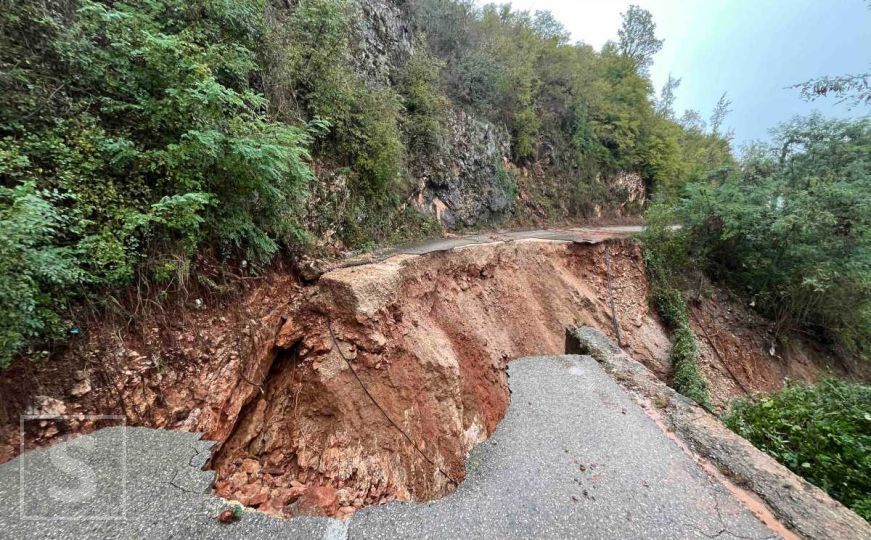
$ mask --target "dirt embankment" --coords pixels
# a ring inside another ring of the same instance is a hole
[[[467,451],[494,431],[509,401],[505,367],[508,360],[526,355],[563,353],[566,326],[593,325],[613,337],[606,256],[610,257],[611,287],[624,350],[647,365],[659,378],[668,379],[668,338],[647,304],[647,287],[640,250],[627,240],[590,245],[556,241],[525,240],[469,246],[427,255],[398,255],[385,261],[326,273],[315,285],[303,286],[287,276],[274,276],[257,283],[231,311],[215,309],[195,310],[161,324],[147,325],[134,335],[97,332],[62,360],[40,365],[20,364],[7,375],[1,386],[34,384],[31,397],[17,390],[18,399],[4,402],[3,440],[7,459],[17,451],[17,415],[27,408],[31,412],[124,414],[131,424],[198,431],[221,443],[213,458],[217,494],[272,513],[347,515],[361,507],[393,499],[427,499],[447,494],[463,476]],[[744,371],[725,358],[742,383],[720,373],[722,365],[704,348],[703,368],[718,404],[740,391],[775,388],[784,375],[814,379],[822,369],[808,360],[797,369],[748,340],[750,352],[728,348],[726,336],[742,333],[740,317],[726,318],[715,310],[710,318],[719,353],[753,363]],[[86,422],[62,426],[49,421],[28,435],[37,444],[48,444],[61,430],[86,431],[94,426]]]
[[[603,259],[606,246],[580,246],[567,243],[532,241],[471,246],[439,255],[394,257],[384,262],[334,271],[323,276],[300,312],[291,316],[278,335],[278,353],[263,391],[243,411],[236,429],[216,455],[217,493],[275,512],[320,511],[343,515],[365,505],[392,499],[427,499],[447,494],[463,476],[467,451],[494,431],[509,401],[505,367],[507,360],[525,355],[563,352],[565,324],[574,322],[606,327],[610,324]],[[614,289],[623,293],[617,307],[626,327],[626,346],[644,356],[662,358],[669,344],[646,308],[643,274],[637,249],[626,245],[612,245]],[[392,423],[397,423],[418,448],[411,443]],[[308,486],[325,484],[315,491]]]

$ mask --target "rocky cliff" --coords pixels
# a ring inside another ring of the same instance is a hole
[[[517,191],[513,177],[504,170],[504,163],[510,154],[510,138],[504,127],[493,125],[461,110],[453,110],[447,118],[448,135],[433,158],[425,161],[418,168],[418,186],[413,198],[416,208],[433,214],[445,228],[455,228],[475,225],[483,221],[494,221],[500,219],[511,209]]]
[[[553,203],[539,201],[537,189],[520,194],[517,177],[527,170],[540,171],[537,184],[562,184],[564,179],[549,178],[550,159],[544,154],[540,162],[528,163],[521,167],[511,162],[511,138],[505,126],[491,122],[458,103],[450,103],[442,119],[446,132],[429,156],[411,156],[408,167],[413,187],[409,202],[414,207],[436,218],[444,229],[458,229],[502,221],[511,216],[519,195],[524,195],[523,204],[527,206],[552,207]],[[399,0],[355,0],[358,4],[356,31],[359,37],[354,55],[355,68],[373,87],[395,86],[399,83],[404,69],[414,54],[421,33]],[[602,189],[614,194],[616,202],[608,206],[598,201],[585,201],[591,208],[588,217],[622,217],[631,212],[627,207],[640,208],[645,196],[642,182],[637,174],[620,174],[615,177],[597,181]],[[544,209],[533,213],[546,220],[552,216]],[[626,179],[633,179],[636,183],[622,192]],[[558,210],[566,210],[564,200]],[[557,201],[567,197],[555,195]]]
[[[414,52],[414,30],[412,24],[407,20],[399,6],[400,2],[392,0],[358,0],[359,6],[356,28],[359,38],[354,56],[354,62],[359,73],[365,76],[370,83],[384,86],[396,83],[399,72]]]

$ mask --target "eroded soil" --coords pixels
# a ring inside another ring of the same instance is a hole
[[[531,241],[470,246],[438,256],[398,256],[377,264],[342,269],[324,275],[308,301],[282,328],[276,343],[280,350],[263,391],[244,409],[236,429],[213,459],[219,475],[217,493],[274,512],[321,512],[343,515],[368,504],[394,499],[429,499],[447,494],[463,476],[465,456],[474,445],[492,433],[504,413],[509,399],[505,368],[508,359],[538,353],[562,353],[566,323],[581,323],[607,327],[610,322],[602,260],[606,246],[580,246],[568,243]],[[631,350],[649,357],[662,359],[669,343],[647,311],[638,249],[627,245],[612,245],[614,290],[620,292],[619,313],[627,328],[625,342]],[[418,453],[363,391],[363,386],[418,446]],[[349,359],[363,384],[357,381],[344,359]],[[306,486],[324,484],[315,492]]]
[[[468,450],[491,434],[504,414],[509,398],[505,367],[508,360],[522,356],[563,353],[566,326],[591,325],[614,337],[608,295],[606,253],[610,259],[612,295],[624,349],[666,381],[669,375],[667,335],[649,308],[642,259],[638,247],[628,241],[612,241],[593,245],[534,239],[474,245],[427,255],[397,255],[379,263],[339,269],[325,274],[314,285],[302,285],[286,274],[275,274],[251,284],[243,299],[232,306],[189,310],[128,332],[108,328],[95,332],[59,360],[37,364],[20,362],[3,376],[2,458],[7,460],[18,451],[17,417],[19,413],[123,414],[130,424],[196,431],[220,443],[211,464],[218,474],[216,493],[277,515],[313,514],[345,516],[365,506],[391,500],[423,500],[447,495],[463,477]],[[822,363],[803,351],[799,362],[768,354],[764,328],[747,325],[749,313],[716,296],[693,307],[707,334],[696,323],[703,354],[702,368],[718,406],[739,393],[776,389],[786,376],[810,381],[825,371]],[[27,446],[49,444],[65,431],[86,432],[95,426],[74,420],[63,425],[49,421],[28,428]]]

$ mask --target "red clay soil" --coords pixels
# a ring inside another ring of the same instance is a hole
[[[609,325],[602,246],[579,246],[567,243],[531,241],[467,247],[440,255],[395,257],[382,263],[336,270],[322,277],[311,301],[284,326],[276,342],[283,350],[262,393],[247,408],[233,433],[213,459],[219,477],[217,493],[272,512],[295,513],[306,500],[307,486],[325,484],[336,491],[336,501],[324,513],[343,516],[362,506],[393,499],[429,499],[447,494],[454,486],[451,479],[463,479],[466,453],[495,429],[509,402],[505,365],[509,359],[534,354],[561,354],[566,324]],[[627,326],[626,343],[636,353],[663,359],[668,343],[657,324],[647,314],[643,274],[637,248],[615,244],[607,247],[613,251],[615,288],[623,295],[618,309]],[[390,420],[370,400],[344,360],[348,358],[368,391],[390,416]],[[389,420],[397,423],[418,445],[418,453]],[[338,338],[333,344],[328,324]]]
[[[344,517],[364,506],[391,500],[424,500],[446,495],[464,475],[464,460],[473,446],[492,434],[509,402],[505,362],[521,356],[563,353],[566,326],[591,324],[613,337],[607,290],[606,249],[610,252],[614,301],[625,351],[667,380],[669,340],[647,304],[647,287],[640,250],[628,240],[591,245],[529,240],[478,245],[421,256],[399,255],[380,263],[334,270],[309,287],[277,274],[255,283],[233,308],[191,309],[158,323],[142,325],[137,334],[101,329],[61,358],[39,364],[21,361],[3,375],[2,459],[10,459],[18,451],[17,418],[22,411],[125,415],[130,424],[201,432],[220,443],[212,461],[219,495],[276,515],[320,514]],[[714,298],[693,309],[706,312],[708,333],[738,381],[722,367],[702,335],[703,369],[717,405],[740,392],[777,389],[784,376],[810,380],[823,372],[807,355],[797,362],[769,356],[758,328],[743,326],[745,313],[727,318],[728,303]],[[66,429],[82,433],[94,427],[86,423],[61,426],[49,421],[28,433],[29,446],[47,445]]]

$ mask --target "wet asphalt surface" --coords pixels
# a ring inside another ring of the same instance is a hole
[[[467,464],[467,478],[454,493],[440,500],[423,503],[392,503],[359,511],[347,523],[325,518],[297,518],[282,520],[247,510],[237,523],[224,525],[214,518],[227,504],[210,494],[213,473],[203,470],[210,445],[193,434],[138,428],[109,428],[42,450],[33,451],[0,466],[0,538],[429,538],[434,539],[481,538],[770,538],[775,535],[665,435],[625,391],[588,356],[522,358],[508,365],[513,400],[495,433],[472,451]]]
[[[583,227],[547,229],[517,230],[466,235],[449,238],[437,238],[402,246],[391,247],[351,257],[339,263],[336,267],[356,266],[385,260],[396,255],[421,255],[452,250],[472,245],[530,240],[570,242],[586,244],[593,244],[612,239],[627,238],[644,230],[643,226],[624,225],[620,226]]]

